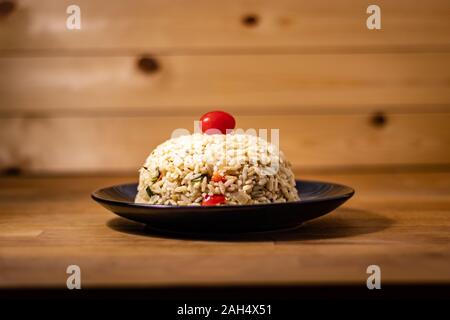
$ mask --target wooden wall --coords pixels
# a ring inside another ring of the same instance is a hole
[[[87,172],[136,170],[151,149],[169,137],[173,129],[182,127],[190,129],[202,113],[214,109],[225,109],[236,116],[240,128],[280,128],[281,146],[298,170],[391,166],[449,166],[450,159],[450,0],[343,1],[307,0],[127,0],[86,0],[68,1],[46,0],[0,0],[0,170],[40,172]],[[81,7],[82,30],[66,30],[66,7],[75,2]],[[378,4],[382,11],[382,30],[367,30],[366,25],[366,9],[369,4]]]

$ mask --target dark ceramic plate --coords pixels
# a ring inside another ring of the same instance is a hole
[[[254,205],[205,207],[197,206],[174,206],[139,204],[134,203],[134,199],[137,192],[137,183],[119,185],[100,189],[92,193],[92,198],[106,208],[122,217],[147,224],[149,228],[178,233],[236,233],[269,231],[294,228],[299,226],[304,222],[321,216],[330,212],[352,197],[354,190],[346,186],[332,183],[312,181],[297,180],[297,188],[302,200],[294,202]]]

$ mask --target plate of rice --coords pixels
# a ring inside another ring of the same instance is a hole
[[[103,188],[93,192],[92,198],[108,209],[122,217],[147,224],[151,228],[176,232],[205,232],[216,233],[264,231],[295,228],[304,222],[332,211],[351,197],[354,193],[353,188],[333,183],[296,180],[289,162],[282,151],[275,145],[263,138],[249,133],[234,130],[235,122],[233,116],[221,111],[206,113],[201,119],[201,132],[176,136],[164,142],[152,150],[139,170],[139,182]]]

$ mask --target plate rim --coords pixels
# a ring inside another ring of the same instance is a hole
[[[274,207],[282,205],[293,205],[313,203],[346,199],[350,199],[355,193],[355,189],[346,185],[338,183],[314,180],[295,179],[296,183],[314,183],[330,185],[348,189],[345,193],[321,199],[310,199],[286,202],[276,203],[255,204],[237,205],[206,206],[195,206],[193,205],[181,206],[154,204],[147,204],[121,201],[117,200],[107,199],[100,196],[99,193],[107,189],[139,184],[136,182],[119,184],[106,187],[99,188],[91,193],[91,198],[98,203],[104,203],[109,205],[138,208],[143,209],[161,209],[168,210],[191,209],[195,209],[204,208],[200,210],[221,210],[233,208],[245,208],[268,207],[272,206]]]

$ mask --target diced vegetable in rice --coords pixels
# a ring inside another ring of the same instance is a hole
[[[171,139],[161,144],[149,155],[140,171],[138,191],[135,201],[139,203],[173,205],[201,205],[204,198],[210,195],[225,195],[225,205],[242,205],[294,201],[299,200],[299,196],[295,187],[295,179],[289,163],[281,152],[275,146],[260,138],[249,134],[216,134],[212,135],[196,133]]]

